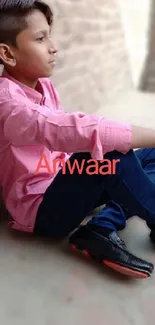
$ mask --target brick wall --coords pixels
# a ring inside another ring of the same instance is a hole
[[[143,91],[155,93],[155,1],[150,1],[150,14],[149,19],[148,34],[147,55],[141,78],[141,80],[140,89]]]
[[[145,63],[148,50],[148,28],[150,21],[150,14],[151,4],[150,6],[151,0],[129,0],[131,1],[118,0],[118,4],[120,8],[121,15],[123,27],[125,35],[125,39],[127,50],[129,57],[132,76],[134,86],[136,89],[140,87],[139,86]]]
[[[121,91],[129,90],[132,86],[128,60],[125,48],[124,37],[120,20],[119,8],[117,6],[115,0],[64,0],[48,0],[48,3],[52,4],[55,16],[54,28],[53,32],[59,52],[57,64],[54,74],[53,79],[59,91],[61,99],[66,111],[81,110],[90,113],[94,113],[99,109],[107,102],[115,97]]]

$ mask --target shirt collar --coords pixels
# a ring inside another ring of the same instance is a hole
[[[28,98],[34,102],[39,104],[43,101],[44,95],[44,90],[40,80],[38,80],[37,88],[40,89],[41,92],[37,91],[37,90],[30,87],[22,83],[15,79],[4,69],[1,77],[6,78],[12,81],[18,85],[24,92]]]

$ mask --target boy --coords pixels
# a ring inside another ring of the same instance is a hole
[[[52,75],[57,51],[54,46],[51,39],[51,31],[53,16],[51,9],[42,1],[24,0],[5,1],[0,2],[0,63],[4,65],[3,75],[0,79],[0,161],[1,165],[0,176],[0,181],[3,191],[4,202],[12,218],[9,223],[9,227],[18,230],[37,233],[43,236],[49,236],[57,238],[67,236],[77,228],[94,207],[112,200],[126,209],[132,215],[136,214],[153,224],[155,220],[155,207],[154,203],[155,191],[155,186],[149,179],[141,167],[132,149],[139,147],[155,147],[155,131],[108,120],[94,115],[86,115],[80,112],[72,113],[64,113],[60,105],[57,93],[53,85],[48,78]],[[70,236],[70,243],[86,254],[90,254],[95,259],[125,274],[141,278],[146,278],[152,274],[153,264],[136,257],[128,251],[124,243],[119,237],[116,231],[111,230],[99,215],[85,226],[81,227]],[[80,164],[85,160],[89,165],[91,158],[95,159],[102,172],[98,175],[87,173],[85,166],[81,175],[75,169],[73,174],[70,174],[67,162],[72,164],[75,160]],[[60,163],[55,173],[42,170],[36,171],[39,159],[43,154],[49,162],[58,158],[66,162],[66,172],[64,175]],[[103,157],[110,162],[117,160],[116,173],[111,175],[105,173],[106,167]]]

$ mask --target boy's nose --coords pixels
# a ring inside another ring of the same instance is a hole
[[[55,47],[53,50],[53,54],[56,54],[58,51]]]
[[[52,42],[49,52],[51,53],[49,54],[56,54],[58,51]]]

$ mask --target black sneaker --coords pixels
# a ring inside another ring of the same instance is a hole
[[[108,238],[92,230],[86,226],[82,226],[72,234],[69,239],[69,242],[72,248],[76,249],[80,251],[84,254],[89,256],[95,260],[102,263],[120,273],[130,276],[138,278],[146,278],[150,277],[152,273],[154,268],[153,264],[139,258],[135,256],[128,251],[124,241],[120,238],[116,232],[111,232]]]

